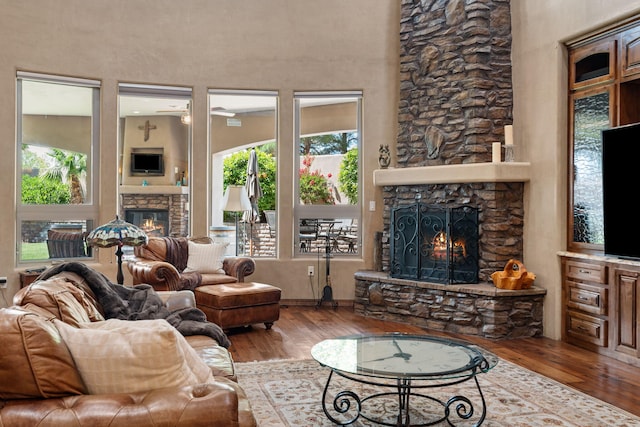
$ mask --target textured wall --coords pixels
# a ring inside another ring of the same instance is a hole
[[[503,141],[504,125],[512,123],[512,108],[513,102],[510,53],[511,43],[510,9],[508,0],[449,0],[413,1],[407,0],[402,2],[400,38],[400,99],[398,116],[397,165],[401,167],[482,162],[491,160],[491,141]]]

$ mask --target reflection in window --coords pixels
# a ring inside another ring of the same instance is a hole
[[[295,94],[296,109],[297,157],[298,167],[296,181],[296,253],[302,255],[325,251],[327,247],[335,254],[349,255],[359,253],[359,231],[357,225],[360,213],[360,152],[361,92],[300,92]],[[305,232],[305,222],[317,224],[317,232],[315,236]]]
[[[576,99],[574,103],[574,185],[573,195],[574,219],[573,242],[599,244],[604,244],[603,225],[602,192],[602,172],[601,168],[602,154],[602,146],[601,131],[610,127],[609,118],[609,92],[605,92],[595,95]]]
[[[84,236],[90,229],[97,216],[97,208],[93,203],[96,186],[97,169],[94,165],[97,157],[99,104],[99,82],[29,73],[17,73],[17,108],[18,124],[17,128],[18,160],[18,173],[19,192],[17,225],[21,243],[19,247],[19,261],[37,261],[53,258],[74,258],[91,256],[84,242]]]

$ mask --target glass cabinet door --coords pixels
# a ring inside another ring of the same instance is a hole
[[[573,122],[571,135],[572,143],[571,157],[572,163],[570,193],[571,211],[569,217],[569,245],[570,249],[586,249],[601,250],[604,244],[603,225],[602,184],[602,142],[601,131],[610,127],[613,121],[611,116],[613,97],[613,87],[609,86],[572,95]]]

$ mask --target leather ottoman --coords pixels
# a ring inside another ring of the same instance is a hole
[[[253,282],[239,282],[224,284],[208,285],[197,287],[194,292],[196,301],[196,306],[206,314],[208,320],[218,325],[224,329],[251,325],[257,323],[264,323],[267,329],[271,328],[274,322],[279,319],[281,289],[270,285]]]

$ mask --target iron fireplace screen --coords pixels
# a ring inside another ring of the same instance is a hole
[[[478,227],[478,209],[469,206],[447,207],[417,203],[412,205],[393,207],[391,213],[390,236],[390,277],[412,279],[429,282],[450,284],[455,283],[478,283],[479,234]]]

